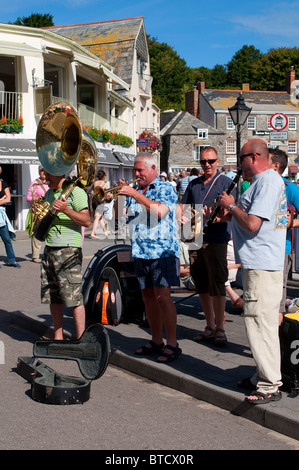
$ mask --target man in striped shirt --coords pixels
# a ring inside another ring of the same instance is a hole
[[[63,324],[64,306],[72,309],[77,339],[81,336],[85,329],[85,308],[83,304],[82,287],[82,241],[81,226],[89,227],[90,223],[87,194],[82,188],[76,186],[67,200],[62,194],[67,183],[65,177],[52,175],[46,172],[49,188],[45,196],[45,201],[49,203],[58,213],[54,219],[45,240],[45,248],[42,261],[41,278],[41,301],[50,305],[50,310],[54,328],[54,339],[63,340]]]

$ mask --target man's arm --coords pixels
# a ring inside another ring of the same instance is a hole
[[[77,224],[83,226],[87,228],[89,227],[91,222],[88,208],[84,209],[79,212],[77,212],[67,206],[67,201],[65,197],[62,197],[62,199],[56,199],[53,203],[53,207],[54,209],[64,213],[66,215],[73,221]]]
[[[169,208],[164,204],[150,199],[130,186],[125,186],[120,189],[119,194],[125,196],[129,197],[133,197],[137,202],[144,206],[147,211],[160,218],[162,218],[169,212]]]
[[[247,230],[252,233],[257,231],[260,227],[263,221],[261,217],[251,214],[246,213],[242,209],[235,205],[229,212],[236,220],[241,226]],[[229,206],[235,203],[234,197],[223,192],[218,198],[217,204],[221,207],[228,210]]]

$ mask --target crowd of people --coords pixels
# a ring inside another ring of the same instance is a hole
[[[252,404],[266,403],[280,399],[281,376],[279,327],[286,309],[286,285],[290,264],[292,227],[296,226],[295,211],[299,209],[299,188],[281,177],[287,165],[287,155],[281,151],[269,150],[261,139],[251,139],[241,148],[240,161],[244,180],[249,182],[240,195],[235,190],[228,192],[233,180],[219,169],[220,160],[216,148],[203,146],[200,157],[201,175],[196,168],[176,175],[159,174],[156,155],[151,153],[141,153],[136,156],[134,164],[135,177],[139,179],[138,186],[123,184],[118,191],[125,201],[122,213],[116,208],[119,218],[125,213],[128,221],[135,270],[144,303],[151,336],[149,340],[134,351],[137,356],[155,355],[158,363],[170,363],[183,354],[177,340],[177,311],[171,297],[171,288],[183,284],[198,293],[206,322],[206,327],[193,338],[195,342],[214,341],[216,346],[225,346],[228,341],[224,327],[226,296],[230,296],[233,307],[242,308],[247,336],[256,366],[255,376],[243,379],[238,385],[253,392],[245,399]],[[90,227],[91,219],[87,193],[79,187],[75,187],[71,198],[60,197],[66,182],[64,175],[54,176],[40,168],[40,177],[32,184],[27,196],[33,199],[42,197],[58,211],[59,217],[55,219],[46,235],[44,252],[41,262],[41,300],[49,305],[56,339],[63,339],[64,306],[72,308],[77,337],[81,336],[85,327],[85,311],[82,294],[82,228]],[[197,246],[180,241],[178,228],[191,222],[183,208],[202,205],[203,245]],[[239,297],[230,287],[239,268],[242,273],[243,298]],[[0,179],[0,205],[9,199],[5,185]],[[32,240],[32,261],[39,261],[40,246]],[[103,219],[103,211],[96,209],[94,214],[93,237],[97,223]],[[97,185],[106,188],[104,172],[99,172]],[[9,265],[14,266],[15,261],[7,241]],[[8,236],[8,223],[0,231],[3,242]],[[163,330],[167,338],[164,343]]]

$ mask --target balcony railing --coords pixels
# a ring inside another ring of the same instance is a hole
[[[3,115],[7,119],[17,119],[21,117],[23,113],[22,114],[22,109],[23,101],[21,92],[10,92],[0,91],[0,119]]]
[[[78,103],[78,112],[80,120],[83,126],[85,126],[94,127],[98,129],[103,128],[107,128],[107,115],[104,113],[100,114],[96,113],[95,109],[84,104],[80,103]]]
[[[125,121],[115,117],[111,116],[111,131],[115,133],[120,133],[124,135],[128,135],[128,123]]]

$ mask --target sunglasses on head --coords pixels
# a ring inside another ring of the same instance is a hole
[[[209,164],[211,165],[215,163],[218,159],[217,157],[216,159],[200,160],[200,164],[203,165]]]

